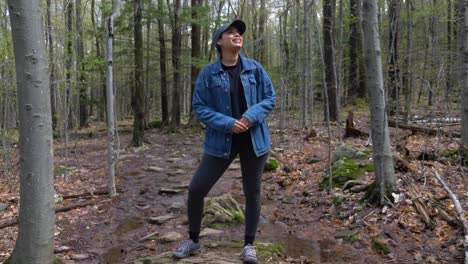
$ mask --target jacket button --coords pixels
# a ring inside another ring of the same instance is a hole
[[[225,107],[228,109],[230,109],[230,107],[228,106]]]
[[[226,142],[227,140],[229,143],[230,139],[231,138],[226,138]]]
[[[226,90],[225,88],[225,92],[228,92],[227,88]]]
[[[227,156],[227,153],[224,153],[224,156]]]

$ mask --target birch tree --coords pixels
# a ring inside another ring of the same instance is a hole
[[[50,264],[54,262],[54,228],[55,224],[53,174],[53,148],[51,111],[49,89],[49,83],[48,62],[44,40],[41,6],[41,0],[9,0],[8,4],[12,31],[16,70],[19,115],[20,119],[19,125],[20,175],[20,197],[18,235],[12,256],[7,263],[33,264]]]
[[[115,96],[113,86],[113,34],[114,21],[119,14],[120,0],[114,0],[114,12],[107,20],[106,66],[106,92],[107,114],[107,123],[108,129],[107,148],[108,182],[109,196],[112,197],[116,195],[115,176],[115,156],[114,152],[115,138]]]
[[[373,146],[373,156],[375,171],[375,179],[371,187],[365,197],[372,203],[383,205],[386,197],[391,198],[391,193],[395,188],[395,178],[393,164],[393,159],[390,147],[390,143],[388,126],[386,114],[385,97],[383,82],[379,29],[377,17],[377,0],[363,0],[363,19],[362,23],[364,42],[364,55],[367,72],[366,77],[370,100],[371,127],[371,131]]]

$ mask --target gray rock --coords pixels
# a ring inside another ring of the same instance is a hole
[[[144,170],[147,170],[145,171],[156,172],[162,172],[166,169],[155,166],[150,166]]]
[[[71,259],[80,261],[85,260],[89,258],[89,255],[85,253],[81,253],[83,254],[71,254]]]
[[[338,146],[333,154],[331,162],[333,163],[343,158],[356,158],[358,159],[366,157],[366,155],[363,150],[355,146],[347,144],[343,144],[339,146]]]
[[[222,230],[213,229],[211,228],[207,228],[203,229],[200,233],[200,237],[213,236],[220,235],[224,233]]]
[[[168,243],[178,241],[183,239],[183,237],[180,233],[176,232],[170,232],[168,233],[163,235],[157,238],[157,241],[161,243]]]
[[[0,203],[0,213],[1,213],[6,210],[9,206],[8,204]]]
[[[175,202],[171,204],[168,209],[171,212],[173,212],[181,210],[185,207],[185,203],[181,202]]]
[[[343,230],[335,234],[335,238],[347,238],[355,235],[358,234],[361,228],[359,227],[355,227],[355,228]]]
[[[154,224],[160,225],[176,217],[176,216],[172,214],[168,214],[170,215],[166,215],[157,217],[150,217],[148,220],[149,223]]]

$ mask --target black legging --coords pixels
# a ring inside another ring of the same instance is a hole
[[[268,154],[265,154],[259,157],[255,155],[249,134],[240,136],[242,135],[233,136],[232,149],[229,159],[215,157],[205,153],[202,158],[201,162],[189,186],[188,205],[189,231],[191,235],[195,234],[197,240],[201,224],[204,202],[204,198],[236,157],[240,153],[240,159],[242,175],[243,190],[246,198],[245,223],[245,237],[246,243],[252,244],[254,240],[259,220],[261,204],[260,205],[261,179],[264,167]]]

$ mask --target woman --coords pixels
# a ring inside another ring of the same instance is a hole
[[[219,56],[216,62],[208,65],[203,68],[197,79],[192,103],[194,111],[198,117],[206,126],[206,136],[202,160],[189,186],[188,205],[189,233],[189,239],[182,242],[173,254],[174,258],[184,258],[200,252],[199,236],[204,202],[204,198],[239,153],[240,156],[243,188],[246,199],[245,210],[245,244],[241,257],[244,263],[257,263],[256,251],[253,245],[260,215],[260,201],[261,177],[270,147],[270,137],[265,119],[271,111],[275,104],[275,95],[273,86],[267,74],[258,62],[244,57],[239,54],[243,44],[242,34],[246,31],[245,23],[239,19],[224,25],[217,29],[212,38],[212,43],[216,46]]]

